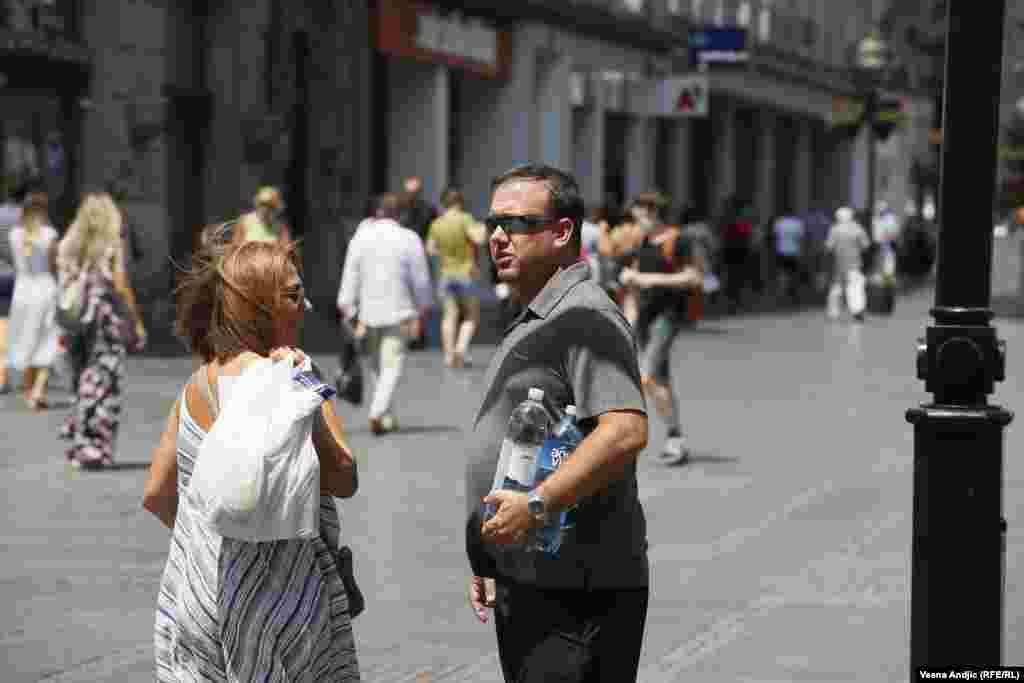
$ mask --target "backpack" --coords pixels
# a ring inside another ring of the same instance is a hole
[[[84,320],[87,309],[86,302],[87,278],[88,269],[83,267],[74,279],[64,284],[59,296],[55,314],[56,323],[71,336],[79,336],[83,334],[88,326]]]

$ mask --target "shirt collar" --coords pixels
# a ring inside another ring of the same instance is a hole
[[[573,287],[589,279],[589,266],[586,261],[581,260],[564,269],[556,272],[544,287],[530,303],[527,308],[540,318],[546,318],[556,306]]]

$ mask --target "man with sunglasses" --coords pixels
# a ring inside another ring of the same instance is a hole
[[[513,169],[493,180],[490,213],[485,222],[497,275],[524,308],[507,329],[487,372],[482,400],[467,447],[467,551],[473,572],[469,588],[469,602],[482,622],[493,606],[501,663],[506,681],[525,683],[555,680],[627,682],[636,679],[648,601],[646,522],[637,494],[636,459],[647,443],[647,419],[632,331],[616,305],[590,277],[589,265],[579,257],[583,204],[574,178],[549,166],[529,165]],[[544,402],[554,417],[561,417],[568,405],[576,405],[578,423],[585,438],[554,474],[529,493],[489,492],[510,415],[532,387],[544,389]],[[571,505],[577,505],[576,527],[567,531],[558,556],[524,550],[527,533]],[[482,502],[495,504],[498,512],[484,524],[482,519]]]

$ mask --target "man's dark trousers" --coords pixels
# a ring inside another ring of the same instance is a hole
[[[495,616],[499,653],[506,683],[630,683],[636,680],[647,612],[649,588],[606,590],[544,590],[529,586],[500,581],[497,585]]]

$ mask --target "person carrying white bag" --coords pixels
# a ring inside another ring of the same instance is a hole
[[[323,379],[296,346],[306,301],[290,244],[251,242],[235,245],[209,242],[196,254],[177,291],[177,331],[203,363],[188,380],[169,414],[145,486],[143,505],[173,532],[157,598],[154,628],[155,675],[159,683],[227,682],[351,683],[361,680],[351,620],[362,611],[362,597],[354,583],[351,549],[344,545],[339,499],[354,496],[358,485],[356,465]]]
[[[324,400],[332,397],[336,390],[316,378],[308,358],[297,368],[292,354],[280,361],[260,360],[248,367],[225,394],[222,413],[203,441],[188,492],[213,529],[222,536],[251,541],[268,541],[291,538],[306,538],[319,534],[319,463],[312,441],[314,414]]]

